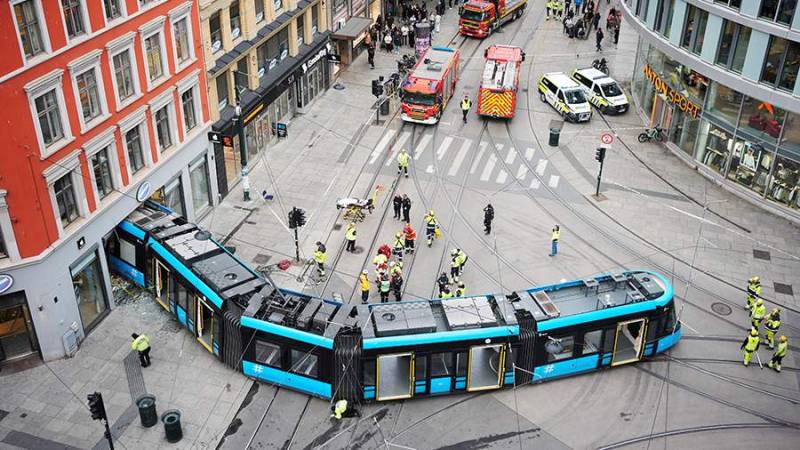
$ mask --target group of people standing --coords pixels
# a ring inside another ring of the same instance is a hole
[[[751,326],[750,332],[740,347],[744,354],[743,365],[748,366],[754,354],[756,354],[762,342],[767,344],[769,348],[774,350],[773,355],[767,366],[778,372],[781,372],[781,363],[788,350],[788,338],[784,335],[779,336],[776,349],[775,338],[781,325],[780,308],[775,308],[768,314],[761,294],[762,290],[760,277],[755,276],[748,279],[747,293],[745,309],[749,311]],[[760,327],[763,321],[765,328],[763,341],[760,332]],[[762,363],[759,358],[759,366]]]
[[[574,8],[571,0],[549,0],[546,4],[547,20],[553,19],[562,21],[564,33],[570,38],[587,39],[593,28],[595,31],[596,51],[602,51],[602,42],[606,34],[600,26],[601,15],[599,1],[585,0],[574,0]],[[618,44],[622,13],[621,11],[611,7],[606,18],[606,30],[613,35],[614,45]]]

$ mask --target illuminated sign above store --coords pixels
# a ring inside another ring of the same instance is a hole
[[[700,114],[700,106],[691,101],[687,96],[674,89],[668,84],[653,70],[649,64],[644,64],[643,71],[645,76],[653,85],[657,93],[665,96],[669,102],[674,104],[682,111],[694,118],[698,118]]]

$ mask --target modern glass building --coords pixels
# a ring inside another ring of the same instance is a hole
[[[666,128],[675,153],[697,167],[705,175],[714,179],[741,196],[796,222],[800,222],[800,84],[797,79],[800,62],[800,14],[795,0],[625,0],[624,7],[628,22],[640,35],[631,91],[640,111],[651,123]]]

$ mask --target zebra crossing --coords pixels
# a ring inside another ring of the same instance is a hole
[[[467,170],[468,175],[482,183],[498,185],[506,185],[513,182],[521,183],[523,187],[535,190],[540,188],[544,182],[553,190],[559,186],[561,176],[555,173],[544,155],[534,147],[532,142],[493,142],[481,141],[476,146],[474,140],[464,137],[449,135],[443,137],[432,147],[432,134],[423,134],[411,149],[410,141],[411,131],[387,130],[368,157],[368,166],[378,166],[377,162],[385,152],[389,152],[389,157],[383,164],[388,167],[396,163],[396,156],[401,148],[407,148],[413,158],[416,170],[429,174],[439,173],[452,178]],[[519,150],[513,144],[521,145],[525,148]],[[469,167],[464,164],[471,160]]]

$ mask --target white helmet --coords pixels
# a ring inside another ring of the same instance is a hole
[[[452,249],[450,254],[454,256],[458,254],[458,250],[456,249]]]

